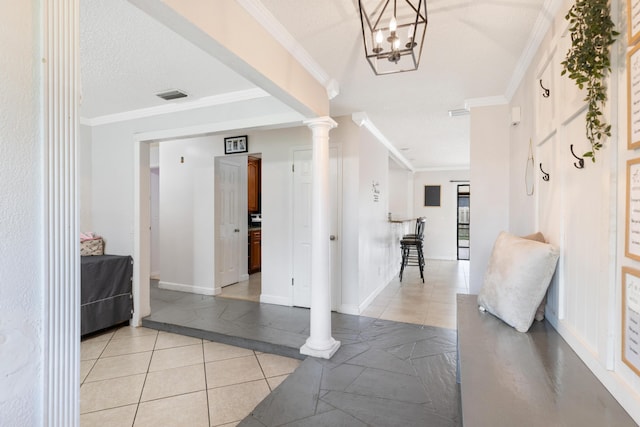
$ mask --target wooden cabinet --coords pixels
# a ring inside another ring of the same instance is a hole
[[[253,157],[248,157],[248,165],[247,163],[248,173],[247,177],[248,183],[248,209],[249,213],[255,213],[260,211],[260,206],[261,170],[261,159]]]
[[[261,271],[261,230],[249,230],[248,248],[249,258],[248,269],[249,274]]]

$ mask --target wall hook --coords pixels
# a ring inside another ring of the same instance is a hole
[[[543,174],[543,178],[542,176],[543,181],[549,181],[550,177],[551,176],[542,169],[542,164],[540,163],[539,165],[540,169]]]
[[[550,90],[544,87],[542,79],[539,80],[540,85],[543,90],[542,96],[545,98],[548,98],[550,95]]]
[[[574,162],[574,166],[578,169],[580,169],[584,168],[584,159],[577,156],[574,152],[573,148],[573,144],[571,144],[570,147],[571,152],[573,156],[577,159],[578,159],[578,163]]]

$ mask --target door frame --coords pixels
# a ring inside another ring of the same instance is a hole
[[[219,203],[219,183],[218,179],[219,163],[224,161],[239,166],[240,172],[237,191],[239,196],[238,209],[240,216],[238,219],[238,227],[240,231],[239,241],[237,253],[238,261],[239,281],[249,280],[247,261],[248,257],[247,246],[242,244],[243,241],[242,236],[247,236],[248,230],[247,218],[242,219],[242,212],[247,212],[247,172],[246,168],[248,155],[223,156],[225,155],[214,157],[215,181],[214,185],[215,197],[214,203],[215,205],[214,231],[215,247],[215,272],[214,295],[220,294],[222,287],[218,267],[220,262],[219,257],[222,252],[221,236],[218,232],[220,224],[221,215],[219,215],[220,204]],[[244,158],[244,161],[233,162],[232,160]]]
[[[342,260],[343,256],[342,231],[342,223],[343,213],[342,209],[343,179],[343,170],[342,166],[343,162],[342,152],[342,148],[339,144],[329,142],[329,149],[337,149],[337,173],[336,177],[337,183],[337,217],[336,228],[338,253],[337,257],[339,264],[339,284],[331,286],[331,310],[341,312],[342,301],[343,281]],[[295,186],[294,185],[294,176],[292,172],[289,184],[289,212],[291,216],[289,232],[290,240],[290,276],[293,281],[294,273],[294,267],[293,263],[295,247],[293,238],[294,234],[294,226],[293,215]],[[294,153],[297,151],[311,151],[313,155],[313,149],[311,145],[292,146],[289,151],[289,159],[292,167],[294,163]],[[290,286],[289,297],[290,305],[293,306],[294,298],[294,286]]]

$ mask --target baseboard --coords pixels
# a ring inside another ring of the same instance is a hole
[[[391,281],[391,279],[384,284],[382,284],[377,288],[359,305],[358,310],[359,308],[359,313],[362,313],[371,303],[388,285]]]
[[[355,315],[359,315],[360,313],[358,306],[351,304],[344,304],[339,307],[338,312],[344,314]]]
[[[150,275],[150,279],[153,280],[160,280],[160,272],[151,272]]]
[[[260,298],[260,302],[263,303],[279,305],[286,306],[292,306],[292,302],[290,298],[278,296],[261,294]]]
[[[241,276],[240,274],[239,280],[240,282],[249,280],[250,276],[249,274],[242,274]]]
[[[160,281],[157,286],[162,289],[177,291],[191,293],[205,295],[215,295],[215,289],[183,284],[170,282]]]

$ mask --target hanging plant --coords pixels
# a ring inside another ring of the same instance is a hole
[[[589,105],[586,117],[586,135],[591,145],[591,150],[582,156],[591,158],[595,163],[595,152],[602,148],[604,139],[611,136],[611,125],[606,122],[601,111],[607,98],[606,77],[611,70],[610,55],[610,47],[619,33],[614,30],[614,24],[610,16],[610,6],[608,0],[577,0],[565,17],[570,23],[570,30],[572,44],[563,63],[562,75],[568,74],[580,89],[587,88],[587,95],[584,100]]]

